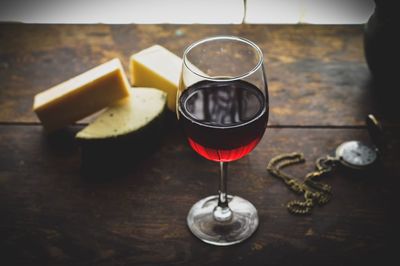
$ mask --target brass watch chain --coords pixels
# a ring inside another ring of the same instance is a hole
[[[290,213],[301,215],[310,214],[315,204],[322,205],[328,203],[331,197],[332,189],[330,185],[319,182],[316,180],[330,172],[336,164],[338,160],[334,157],[330,156],[322,157],[318,158],[316,162],[316,170],[307,174],[302,183],[298,181],[293,177],[288,174],[283,172],[282,169],[295,164],[304,163],[305,159],[302,153],[295,152],[293,153],[281,154],[271,159],[267,166],[267,171],[274,176],[281,179],[288,185],[290,189],[298,194],[303,194],[305,200],[292,200],[287,203],[287,208]]]

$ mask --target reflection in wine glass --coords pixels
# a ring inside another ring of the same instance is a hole
[[[256,229],[258,225],[258,216],[255,207],[248,201],[240,197],[227,194],[227,164],[244,156],[254,149],[264,134],[268,119],[268,93],[262,53],[259,47],[249,40],[231,36],[219,36],[201,40],[189,46],[184,53],[180,82],[177,98],[177,116],[191,147],[199,154],[205,158],[220,163],[220,182],[219,193],[201,200],[192,207],[187,218],[188,225],[193,234],[205,242],[216,245],[229,245],[238,243],[249,237]]]

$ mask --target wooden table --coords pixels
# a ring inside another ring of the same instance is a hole
[[[398,227],[396,218],[398,210],[400,129],[399,109],[392,90],[378,85],[373,82],[364,59],[361,26],[256,25],[31,25],[0,23],[0,265],[285,265],[387,265],[391,259],[396,259]],[[156,43],[163,45],[180,56],[188,44],[203,37],[220,34],[240,35],[255,41],[264,50],[271,104],[269,126],[261,142],[250,155],[230,165],[229,191],[250,200],[259,210],[260,225],[255,234],[243,243],[228,247],[215,247],[201,242],[188,231],[185,218],[191,205],[201,198],[216,193],[218,178],[218,167],[195,154],[188,146],[172,118],[159,146],[140,160],[132,160],[123,174],[107,179],[88,179],[82,176],[80,150],[73,136],[83,125],[77,124],[54,136],[47,136],[31,109],[34,94],[112,58],[119,57],[126,68],[131,54]],[[295,195],[279,180],[266,173],[266,164],[272,157],[284,152],[303,151],[308,162],[287,170],[300,178],[313,169],[315,158],[333,153],[337,145],[344,141],[355,139],[370,141],[363,121],[368,113],[374,113],[384,124],[386,143],[382,166],[377,170],[358,174],[340,168],[324,180],[333,187],[333,197],[327,205],[315,208],[312,215],[303,217],[290,215],[285,207],[286,202],[299,196]]]

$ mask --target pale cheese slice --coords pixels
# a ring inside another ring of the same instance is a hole
[[[140,130],[145,127],[162,114],[166,106],[166,93],[160,90],[152,88],[132,88],[130,91],[130,96],[120,101],[109,107],[102,113],[90,124],[79,132],[77,133],[76,138],[82,140],[97,140],[117,138]]]
[[[154,45],[150,47],[132,55],[130,58],[130,78],[133,86],[142,87],[152,87],[160,89],[164,91],[168,94],[168,109],[174,112],[176,111],[176,97],[179,87],[182,65],[182,59],[162,46],[158,45]],[[208,77],[206,74],[190,62],[186,60],[186,63],[195,74],[184,73],[182,82],[186,87],[204,79]]]
[[[160,89],[164,91],[168,94],[168,107],[171,111],[175,111],[176,101],[176,95],[179,84],[180,73],[182,65],[182,59],[179,57],[160,45],[154,45],[150,47],[130,56],[130,77],[133,86],[142,87],[152,87]]]
[[[129,83],[127,79],[120,60],[116,58],[55,86],[34,96],[33,109],[47,131],[53,131],[59,129],[79,120],[104,108],[116,101],[128,96],[129,94]]]

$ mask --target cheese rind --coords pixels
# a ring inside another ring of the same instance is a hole
[[[165,48],[159,45],[155,45],[134,54],[130,57],[130,77],[133,86],[140,87],[153,87],[165,91],[168,95],[167,105],[168,103],[168,109],[175,112],[176,104],[176,95],[179,84],[180,73],[182,65],[182,59]]]
[[[38,94],[34,98],[33,109],[47,131],[51,132],[64,127],[85,117],[92,114],[125,97],[129,96],[129,83],[127,79],[121,63],[119,59],[114,59],[87,71],[77,76]]]
[[[91,123],[76,135],[76,139],[79,144],[81,153],[81,167],[83,175],[92,178],[113,178],[129,169],[131,166],[145,157],[157,148],[164,135],[168,125],[166,123],[166,93],[158,89],[146,88],[133,88],[131,91],[131,96],[116,103],[106,109]]]
[[[137,132],[151,123],[155,119],[162,114],[166,106],[166,93],[160,90],[152,88],[132,88],[130,91],[130,96],[113,104],[106,109],[90,124],[79,132],[77,133],[76,138],[80,140],[92,140],[90,141],[109,139],[116,139],[119,137]]]

